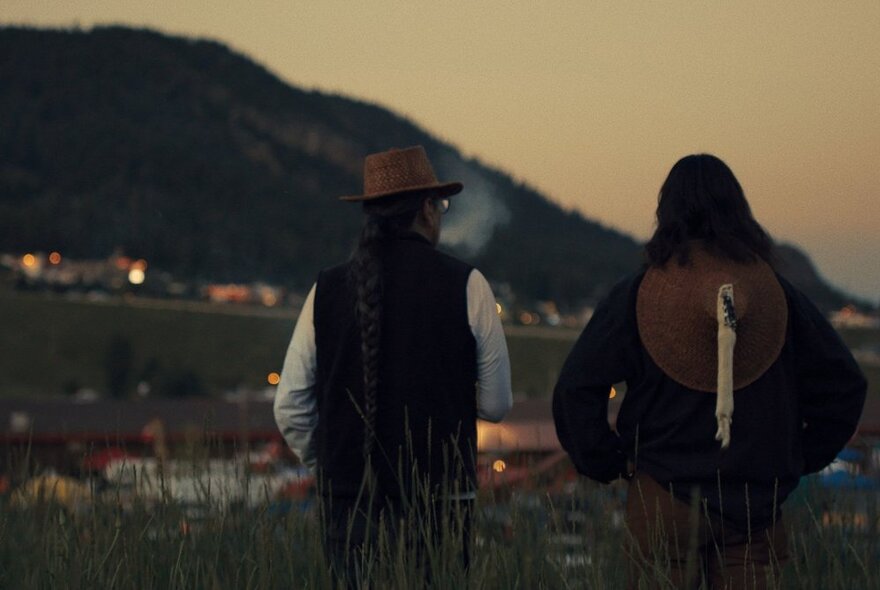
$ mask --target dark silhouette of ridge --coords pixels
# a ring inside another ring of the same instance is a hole
[[[72,257],[105,257],[117,248],[176,275],[222,281],[264,279],[305,290],[320,268],[347,258],[360,222],[359,208],[336,201],[339,195],[357,193],[361,187],[361,163],[366,153],[423,143],[434,163],[439,178],[462,180],[466,186],[446,221],[447,247],[481,267],[493,282],[506,283],[521,300],[554,300],[564,307],[597,300],[617,279],[641,265],[641,245],[629,236],[563,209],[506,174],[462,156],[455,147],[428,134],[411,121],[379,106],[289,85],[258,64],[216,42],[167,36],[156,31],[103,26],[89,31],[0,28],[0,236],[0,251],[59,250]],[[791,278],[827,309],[843,304],[847,298],[829,287],[796,254],[784,252]]]

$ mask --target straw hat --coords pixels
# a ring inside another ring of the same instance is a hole
[[[368,155],[364,164],[364,194],[339,197],[345,201],[363,201],[428,191],[435,192],[441,197],[454,195],[462,191],[463,185],[459,182],[439,183],[435,175],[423,146],[414,146],[408,148],[392,150]]]
[[[672,260],[663,267],[652,267],[646,272],[637,296],[637,322],[641,340],[652,359],[670,378],[691,389],[708,392],[717,392],[719,380],[719,288],[731,285],[736,299],[734,327],[736,344],[733,353],[733,389],[740,389],[756,381],[777,360],[785,340],[788,314],[785,294],[771,267],[764,261],[744,264],[710,255],[702,246],[691,248],[689,264],[682,266]]]

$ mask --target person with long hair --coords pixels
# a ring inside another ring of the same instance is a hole
[[[398,539],[386,544],[386,553],[399,545],[410,550],[410,558],[425,560],[431,540],[451,531],[458,535],[465,569],[469,558],[469,521],[476,490],[476,418],[499,422],[512,405],[508,352],[491,288],[479,270],[437,250],[443,217],[450,206],[450,197],[463,190],[460,182],[439,183],[422,146],[367,155],[364,166],[364,194],[340,198],[363,205],[364,225],[350,261],[322,271],[306,299],[289,346],[275,400],[275,418],[290,447],[316,476],[324,513],[326,555],[335,574],[352,584],[363,582],[380,538]]]
[[[600,304],[567,359],[554,392],[553,409],[558,436],[579,472],[599,482],[629,479],[626,517],[634,587],[729,588],[763,588],[776,583],[786,555],[785,529],[780,520],[782,505],[803,475],[819,471],[833,460],[855,432],[866,394],[866,382],[850,352],[822,314],[800,291],[775,272],[772,241],[752,214],[740,184],[728,166],[717,157],[703,154],[684,157],[673,166],[659,193],[656,230],[645,246],[646,268],[617,284]],[[608,421],[609,390],[615,384],[626,392],[612,431]]]

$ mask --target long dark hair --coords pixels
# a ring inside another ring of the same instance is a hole
[[[685,156],[674,165],[660,190],[656,215],[657,228],[644,248],[649,265],[662,266],[673,257],[677,257],[679,264],[688,263],[691,240],[700,240],[710,252],[740,262],[749,262],[761,259],[772,263],[772,239],[754,218],[741,186],[731,170],[720,158],[706,154]]]
[[[351,278],[356,290],[356,313],[361,339],[364,405],[363,410],[365,425],[363,453],[366,459],[370,457],[374,445],[379,376],[383,284],[382,275],[383,252],[387,239],[403,232],[411,227],[426,195],[418,194],[365,202],[363,207],[365,218],[359,241],[352,255]]]

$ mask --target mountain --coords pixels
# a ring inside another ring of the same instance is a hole
[[[851,303],[866,309],[873,307],[870,303],[859,300],[829,285],[818,273],[809,257],[801,250],[791,244],[778,244],[776,250],[776,266],[779,272],[809,296],[818,307],[826,312],[838,309]]]
[[[268,280],[301,289],[310,285],[319,269],[348,257],[361,220],[358,207],[338,202],[336,196],[360,192],[363,156],[394,146],[425,145],[441,180],[461,180],[466,186],[444,222],[444,245],[483,269],[494,282],[510,284],[511,291],[526,300],[554,300],[566,307],[595,299],[641,262],[640,245],[634,239],[560,207],[507,174],[462,156],[455,147],[428,134],[414,123],[377,105],[291,86],[257,64],[214,41],[170,37],[153,31],[108,26],[86,32],[19,28],[0,28],[0,233],[0,251],[58,250],[72,257],[104,257],[117,249],[177,275],[223,281]],[[800,257],[790,270],[804,273],[809,294],[831,308],[846,299],[823,283]]]

